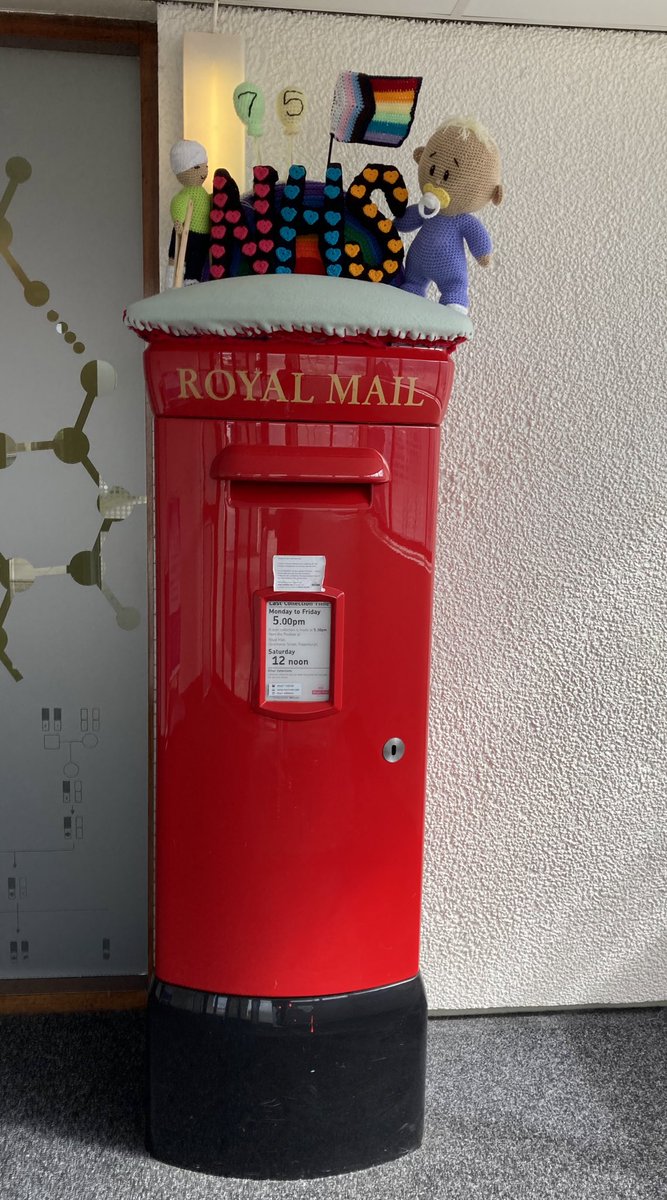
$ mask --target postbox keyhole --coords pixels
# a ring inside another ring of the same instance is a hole
[[[405,750],[405,745],[402,739],[396,737],[388,739],[383,748],[383,756],[388,763],[396,763],[403,757]]]

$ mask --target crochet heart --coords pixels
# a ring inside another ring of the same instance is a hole
[[[341,249],[328,248],[325,253],[325,257],[330,261],[335,262],[339,260],[341,255]]]
[[[402,202],[408,198],[408,192],[406,188],[398,187],[393,189],[393,194],[396,199],[400,202]]]
[[[210,272],[212,277],[217,279],[222,277],[225,273],[225,268],[223,265],[213,264],[210,267]]]
[[[379,173],[377,169],[368,167],[362,173],[364,178],[370,182],[376,182]]]
[[[276,255],[280,262],[286,262],[290,260],[292,256],[292,251],[287,247],[278,247],[276,250]]]
[[[399,177],[399,172],[396,170],[388,170],[383,172],[383,180],[390,184],[396,183]]]
[[[257,273],[263,274],[267,272],[269,265],[268,261],[264,259],[256,259],[252,265],[253,270]]]
[[[286,185],[283,191],[283,195],[288,199],[292,199],[296,198],[299,194],[301,189],[295,185]]]
[[[254,208],[257,213],[264,215],[268,211],[270,206],[269,201],[265,200],[254,200]]]
[[[226,235],[226,229],[224,225],[219,224],[215,224],[211,230],[210,236],[214,239],[225,239]],[[222,216],[219,213],[218,216]]]
[[[328,224],[333,226],[338,224],[341,219],[341,214],[336,211],[328,211],[324,213],[325,220]]]
[[[387,248],[391,251],[396,253],[400,252],[403,247],[402,241],[399,239],[390,239],[387,243]]]
[[[318,221],[319,215],[317,211],[310,209],[306,209],[303,213],[303,217],[307,224],[312,226]]]
[[[384,272],[381,270],[377,270],[371,269],[368,274],[371,281],[375,283],[379,283],[383,278]]]
[[[348,266],[348,271],[352,276],[357,277],[362,274],[364,270],[364,266],[362,264],[354,263],[349,263]]]
[[[370,218],[374,218],[377,216],[378,210],[377,206],[373,203],[368,204],[364,205],[363,210],[364,214]]]
[[[210,213],[211,220],[215,225],[219,224],[224,218],[224,214],[220,210],[214,209]]]
[[[274,247],[274,242],[269,239],[263,239],[259,241],[259,247],[262,252],[268,254]]]
[[[254,175],[255,179],[262,180],[266,179],[269,175],[270,167],[265,165],[259,165],[254,168]]]
[[[392,274],[398,269],[398,262],[395,260],[388,259],[383,261],[383,268],[387,273]]]
[[[265,219],[257,221],[256,226],[259,233],[264,234],[269,233],[272,229],[273,221]]]
[[[389,219],[383,219],[378,222],[378,228],[381,232],[385,233],[389,233],[392,228],[392,221]]]
[[[213,195],[213,204],[218,208],[224,208],[226,204],[228,199],[227,194],[223,192],[220,192]]]
[[[335,265],[331,265],[327,266],[327,274],[330,275],[340,276],[343,270],[342,265],[339,264]]]
[[[238,210],[229,210],[226,214],[226,218],[228,222],[232,224],[236,224],[240,221],[241,217],[241,212]]]
[[[358,255],[360,248],[359,244],[353,243],[345,243],[345,252],[348,257],[354,258]]]
[[[361,198],[366,194],[367,190],[364,185],[359,184],[357,185],[352,185],[350,188],[350,194],[357,198]]]
[[[213,179],[213,185],[215,189],[223,188],[227,182],[227,178],[224,174],[220,172],[216,172]]]
[[[261,198],[265,197],[269,194],[270,190],[270,185],[268,184],[256,183],[254,187],[254,193]]]
[[[281,215],[286,222],[291,222],[295,219],[296,215],[296,209],[292,207],[283,207],[281,210]]]
[[[241,248],[243,254],[249,257],[253,256],[257,250],[257,244],[253,242],[245,242]]]
[[[324,189],[324,194],[327,198],[334,199],[340,194],[340,187],[336,186],[328,185]]]
[[[292,274],[291,268],[284,266],[277,266],[275,274]]]
[[[212,257],[218,259],[223,257],[226,253],[226,249],[224,245],[220,244],[214,244],[211,248],[211,253]]]
[[[338,242],[340,234],[338,230],[331,230],[325,232],[323,236],[326,243],[330,245],[334,245]]]
[[[233,230],[234,237],[243,242],[246,238],[248,234],[248,226],[238,226]]]
[[[283,226],[280,230],[280,235],[284,241],[291,242],[296,236],[296,230],[292,227],[287,226]]]
[[[301,165],[294,165],[290,167],[289,175],[290,177],[299,179],[304,177],[306,173],[305,167]]]

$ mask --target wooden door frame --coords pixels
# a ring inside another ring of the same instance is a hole
[[[145,296],[159,291],[159,274],[157,25],[153,23],[4,12],[0,12],[0,46],[139,57],[142,185],[143,283]],[[152,766],[153,708],[152,672],[149,671],[148,824],[149,959],[147,976],[113,976],[0,980],[0,1014],[139,1008],[146,1004],[148,982],[153,964],[153,770]],[[153,638],[152,606],[149,602],[149,647]],[[153,570],[149,562],[149,582]]]

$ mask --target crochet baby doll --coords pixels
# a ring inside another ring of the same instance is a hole
[[[200,143],[190,140],[180,140],[173,145],[170,152],[171,168],[183,188],[172,198],[170,212],[174,226],[169,247],[169,261],[168,286],[171,286],[177,239],[182,235],[189,201],[194,203],[185,254],[185,282],[200,282],[209,251],[211,195],[202,186],[208,175],[207,151]]]
[[[489,203],[500,204],[503,193],[499,150],[487,132],[475,119],[454,117],[449,119],[433,133],[426,145],[415,150],[413,156],[418,165],[418,177],[422,196],[419,203],[409,206],[403,217],[394,221],[400,232],[419,231],[407,253],[403,289],[424,296],[433,281],[440,291],[440,303],[468,313],[468,287],[465,243],[480,265],[488,266],[492,255],[492,243],[488,233],[478,218],[472,215]]]

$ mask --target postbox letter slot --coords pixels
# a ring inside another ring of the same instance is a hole
[[[391,476],[389,466],[380,452],[371,448],[357,447],[345,447],[238,445],[228,445],[216,456],[211,468],[212,478],[237,482],[281,484],[319,484],[338,485],[361,484],[369,485],[389,482]]]

